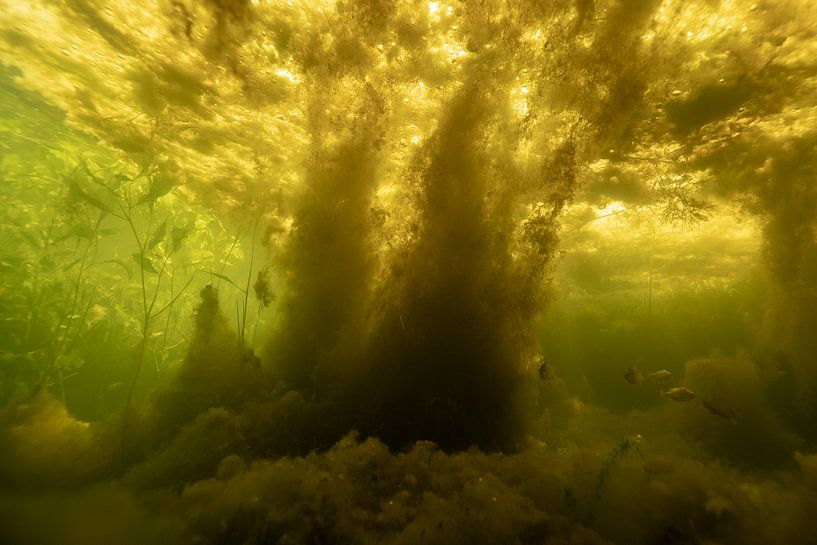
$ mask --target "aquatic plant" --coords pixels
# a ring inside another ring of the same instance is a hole
[[[598,505],[601,501],[611,475],[622,460],[632,449],[642,457],[644,456],[638,446],[642,439],[640,435],[623,439],[613,448],[603,462],[595,477],[592,492],[592,497],[586,508],[586,519],[588,524],[592,525],[596,510]]]

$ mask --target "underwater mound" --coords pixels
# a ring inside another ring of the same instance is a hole
[[[223,411],[211,411],[183,430],[170,446],[130,469],[121,479],[93,484],[20,486],[0,494],[0,535],[5,543],[79,544],[92,542],[119,543],[662,543],[716,542],[727,543],[806,543],[813,527],[810,514],[817,504],[815,455],[798,455],[789,468],[773,473],[740,471],[694,452],[679,437],[664,432],[610,441],[634,426],[646,429],[661,421],[650,415],[633,415],[625,426],[613,415],[587,409],[574,420],[601,423],[607,434],[595,428],[564,433],[556,445],[533,439],[517,454],[484,453],[476,449],[449,454],[429,442],[417,442],[410,450],[395,454],[375,438],[364,440],[352,433],[322,453],[270,458],[255,458],[239,434],[224,432],[240,428],[239,416]],[[36,460],[18,459],[16,471],[41,472]],[[77,470],[77,461],[64,461],[62,471]]]

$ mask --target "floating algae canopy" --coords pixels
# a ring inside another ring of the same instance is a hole
[[[15,544],[711,544],[815,543],[817,498],[817,14],[812,0],[438,0],[148,0],[2,0],[0,18],[0,543]]]

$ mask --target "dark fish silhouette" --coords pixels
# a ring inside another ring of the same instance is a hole
[[[652,372],[646,375],[645,380],[647,381],[660,382],[664,382],[670,379],[672,375],[670,371],[664,370],[660,370],[658,371]]]
[[[662,396],[666,397],[672,400],[682,402],[686,402],[690,401],[696,397],[696,394],[685,387],[678,387],[676,388],[672,388],[666,391],[661,392]]]
[[[725,407],[718,403],[701,399],[702,403],[702,406],[708,410],[713,414],[722,418],[729,420],[733,420],[737,414],[735,410]]]
[[[558,377],[558,373],[555,367],[551,364],[544,360],[538,368],[538,374],[542,380],[552,380]]]
[[[645,376],[634,367],[630,367],[624,374],[624,379],[631,383],[639,385],[645,382],[659,382],[659,383],[668,381],[672,376],[671,372],[665,370],[661,370],[649,373]]]
[[[644,379],[643,375],[634,367],[630,367],[624,374],[625,380],[632,384],[639,384],[643,383]]]

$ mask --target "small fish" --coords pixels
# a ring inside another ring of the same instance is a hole
[[[242,355],[242,361],[250,364],[256,367],[260,367],[261,361],[259,357],[254,354],[254,350],[252,348],[248,348]]]
[[[558,377],[558,373],[555,367],[551,364],[544,360],[538,368],[538,374],[542,380],[552,380]]]
[[[736,411],[732,409],[723,406],[718,403],[701,399],[703,407],[710,411],[713,414],[720,417],[725,419],[730,420],[734,419],[736,415]]]
[[[664,370],[660,370],[647,374],[645,378],[647,381],[660,382],[664,382],[670,379],[672,376],[671,372]]]
[[[666,391],[661,392],[662,396],[665,396],[672,400],[682,402],[686,402],[690,401],[696,397],[695,393],[684,387],[675,387],[677,388],[672,388]]]
[[[644,380],[643,375],[634,367],[630,367],[624,374],[625,380],[632,384],[641,384]]]
[[[108,386],[108,390],[111,391],[119,388],[124,384],[121,382],[118,382],[111,384]]]

